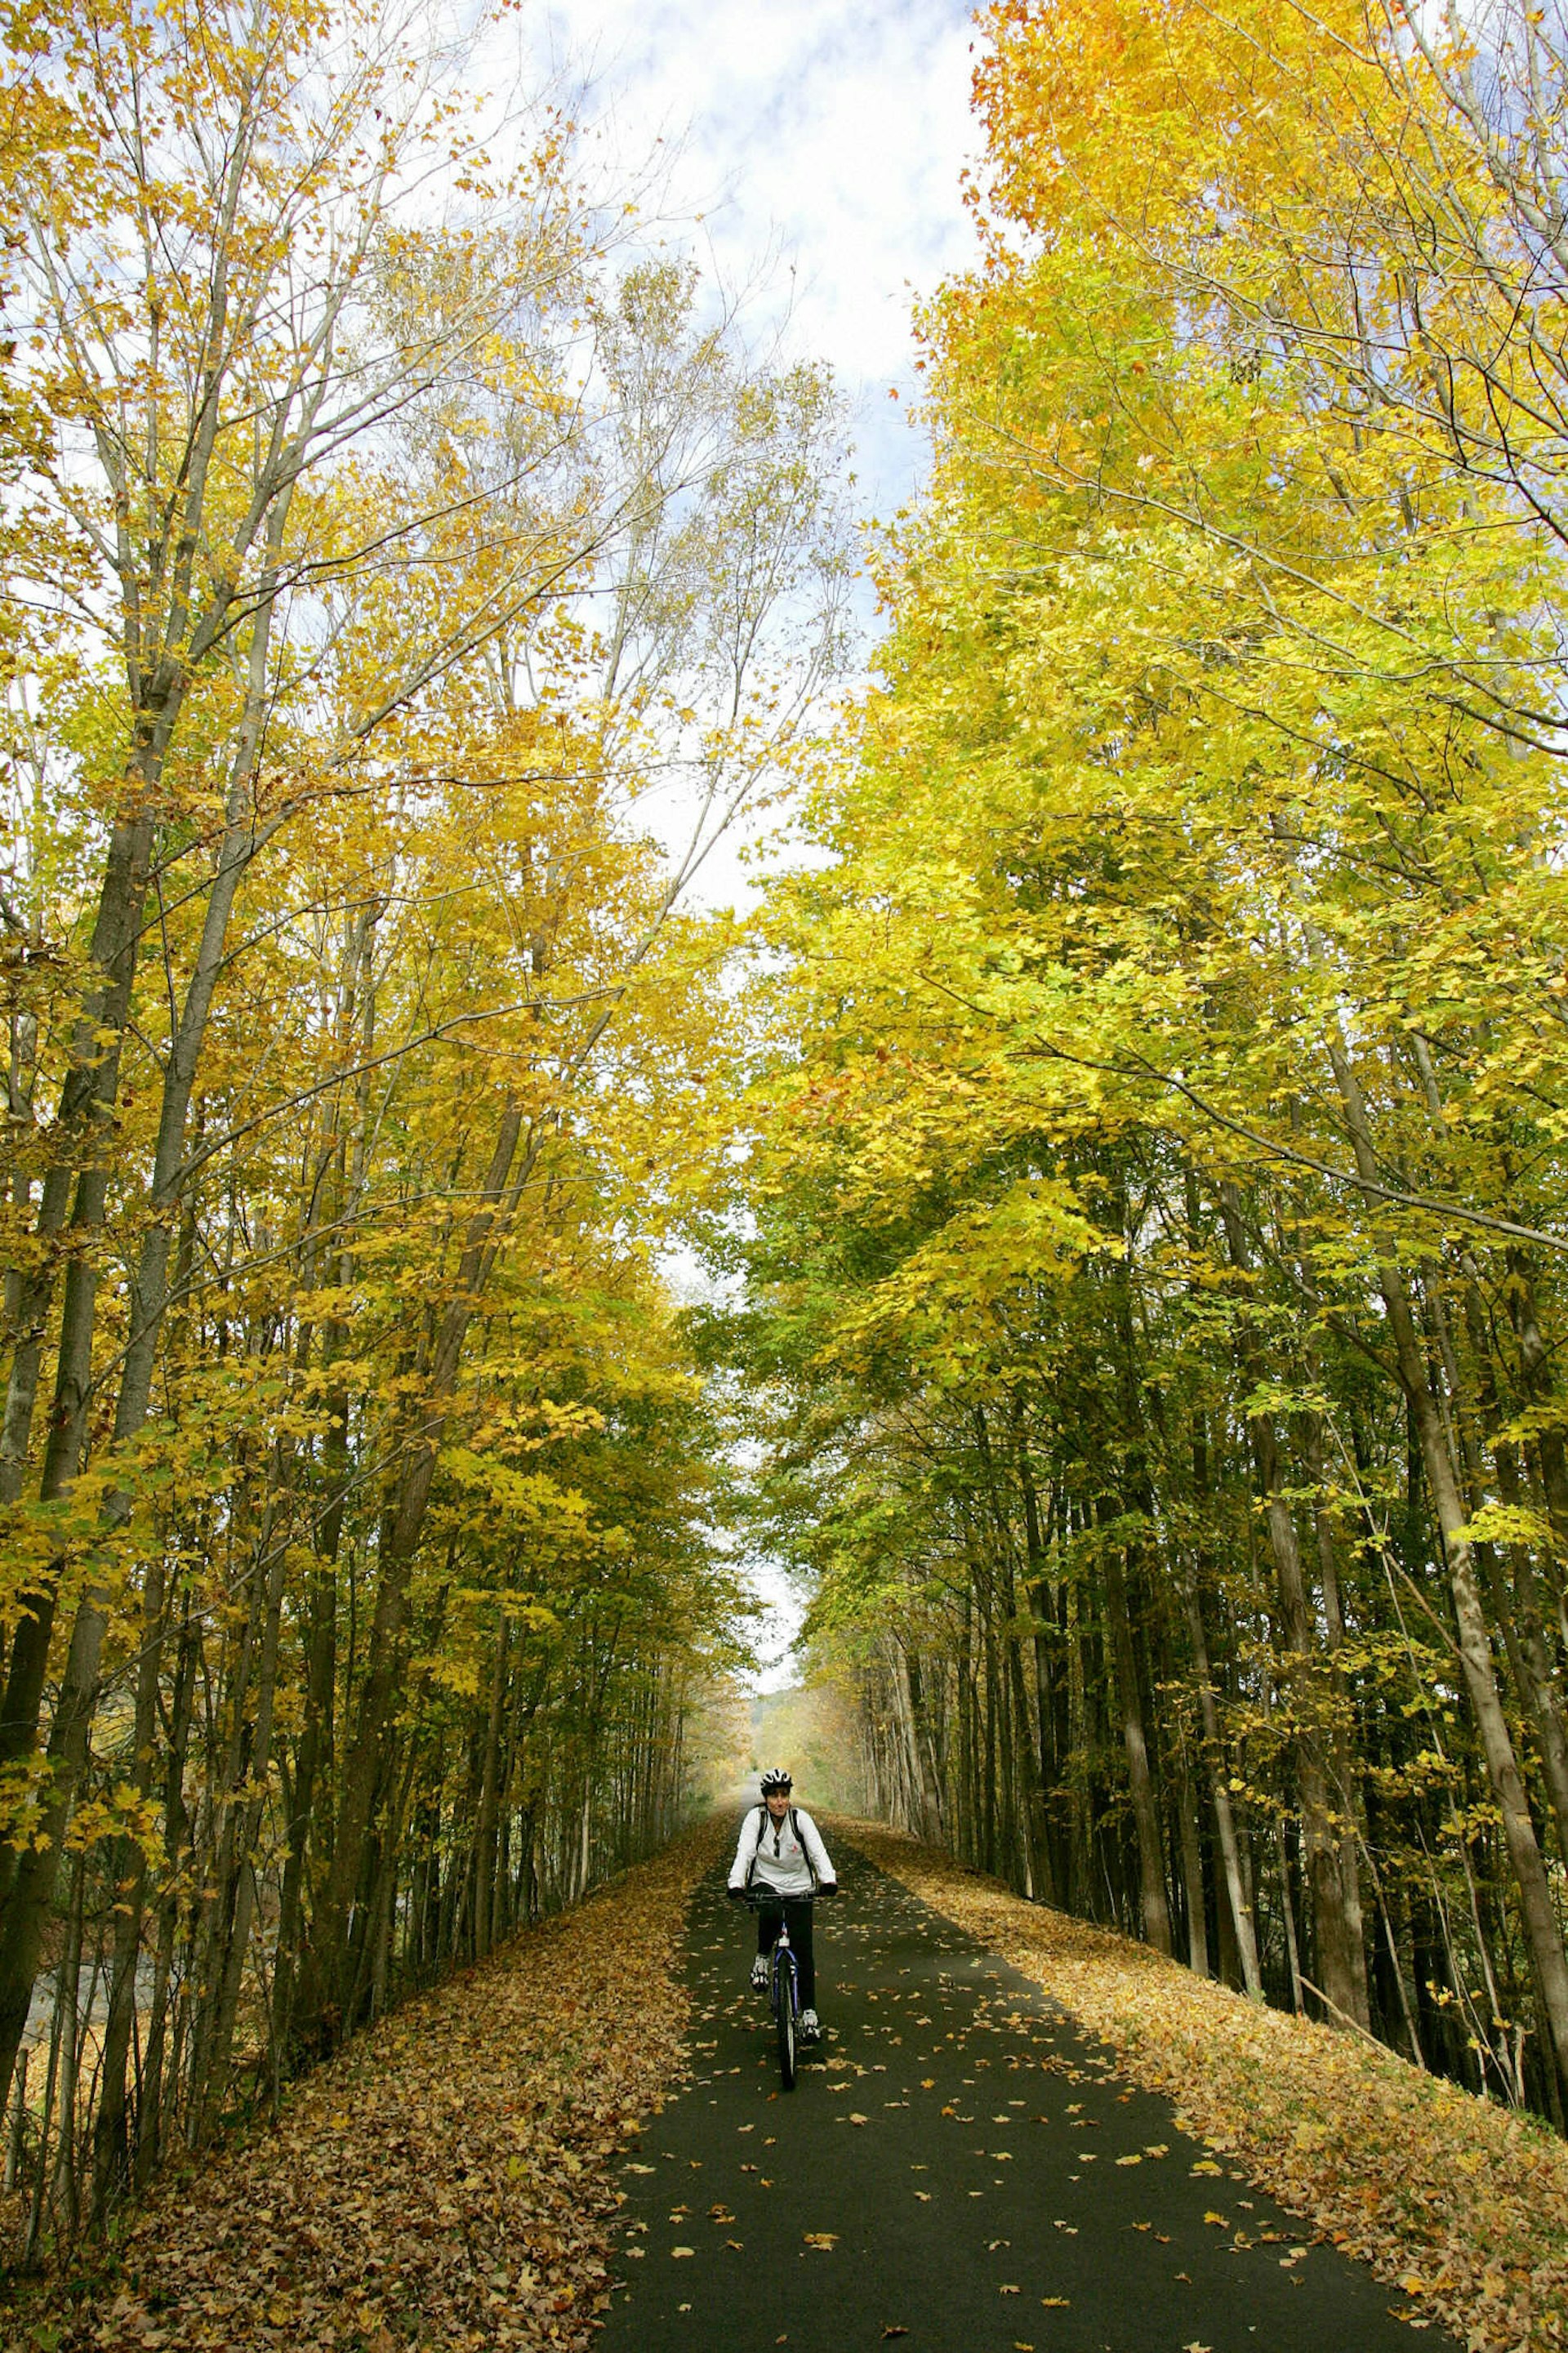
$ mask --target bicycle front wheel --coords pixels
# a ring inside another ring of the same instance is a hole
[[[778,2051],[782,2087],[785,2090],[794,2089],[795,2082],[796,2038],[795,1979],[793,1968],[781,1968],[776,1974],[775,2009]]]

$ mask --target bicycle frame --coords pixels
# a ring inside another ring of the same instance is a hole
[[[776,1908],[780,1915],[778,1933],[773,1947],[770,1989],[771,2005],[778,2035],[782,2080],[785,2090],[793,2089],[795,2076],[796,2027],[800,2013],[798,1967],[789,1936],[785,1905],[787,1900],[770,1890],[748,1889],[749,1906],[759,1913]]]
[[[787,1922],[781,1906],[781,1917],[779,1934],[773,1947],[771,1982],[772,2005],[776,2016],[786,1992],[792,2016],[797,2021],[800,2013],[798,1968],[789,1936]]]

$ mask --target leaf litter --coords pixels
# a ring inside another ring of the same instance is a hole
[[[1401,2293],[1413,2317],[1440,2319],[1474,2353],[1556,2353],[1568,2345],[1568,2147],[1538,2121],[1486,2101],[1369,2042],[1258,2005],[1131,1940],[1021,1898],[944,1853],[879,1824],[837,1824],[874,1863],[1003,1957],[1114,2050],[1126,2077],[1175,2100],[1183,2126]],[[1222,2170],[1205,2159],[1194,2171]]]
[[[724,1841],[725,1826],[708,1822],[567,1912],[518,1936],[487,1960],[399,2008],[288,2091],[277,2126],[232,2141],[163,2179],[96,2273],[41,2287],[6,2316],[17,2353],[472,2353],[480,2347],[585,2353],[607,2301],[616,2191],[610,2165],[682,2080],[688,2000],[680,1968],[687,1897]]]

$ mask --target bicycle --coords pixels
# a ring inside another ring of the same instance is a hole
[[[773,1950],[769,1994],[775,2023],[782,2088],[787,2091],[795,2086],[798,2020],[800,2013],[798,1965],[790,1941],[784,1899],[770,1890],[755,1888],[747,1891],[748,1907],[756,1912],[776,1909],[780,1915],[779,1933]],[[790,1902],[812,1903],[813,1896],[789,1897]]]

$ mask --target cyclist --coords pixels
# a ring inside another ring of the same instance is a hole
[[[790,1941],[797,1963],[802,2007],[799,2026],[803,2041],[819,2041],[821,2030],[816,2008],[811,1899],[814,1892],[830,1895],[837,1891],[837,1876],[820,1835],[809,1814],[791,1804],[793,1779],[788,1770],[774,1766],[761,1776],[762,1803],[747,1810],[728,1881],[730,1899],[741,1903],[754,1883],[781,1897],[779,1907],[769,1905],[758,1913],[758,1948],[751,1980],[753,1989],[765,1989],[769,1982],[771,1957],[782,1920],[787,1920]]]

